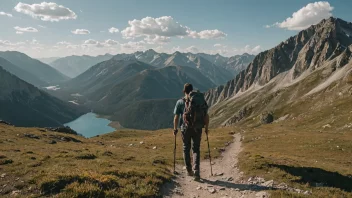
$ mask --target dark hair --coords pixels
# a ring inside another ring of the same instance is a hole
[[[189,94],[192,90],[193,92],[193,88],[192,84],[188,83],[187,82],[184,86],[183,92],[187,94]]]

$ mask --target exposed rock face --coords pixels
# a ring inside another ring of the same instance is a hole
[[[294,80],[307,71],[313,71],[325,64],[328,61],[335,60],[334,67],[341,67],[348,63],[351,58],[352,30],[352,24],[337,18],[323,19],[320,23],[300,32],[295,36],[291,37],[274,48],[263,52],[257,55],[252,62],[248,65],[247,69],[240,72],[233,80],[229,81],[224,85],[210,90],[205,95],[210,106],[227,99],[233,96],[240,91],[247,91],[253,84],[264,85],[282,72],[289,71],[290,80]]]
[[[225,126],[229,126],[238,122],[242,120],[250,115],[252,111],[252,107],[245,107],[242,109],[231,118],[223,125]]]
[[[263,113],[261,116],[261,123],[264,124],[268,124],[273,122],[274,120],[273,114],[271,113]]]

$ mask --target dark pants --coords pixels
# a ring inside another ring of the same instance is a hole
[[[193,170],[195,174],[195,175],[199,175],[200,167],[200,146],[202,133],[202,129],[200,127],[199,129],[189,128],[190,129],[183,130],[181,131],[183,142],[183,152],[184,160],[187,170],[188,171],[192,171],[191,159],[190,152],[191,146],[192,144],[193,160]]]

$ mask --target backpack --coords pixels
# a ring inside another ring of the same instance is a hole
[[[185,103],[185,107],[183,115],[183,122],[187,127],[194,128],[204,128],[206,115],[207,115],[208,106],[205,100],[204,94],[199,92],[200,91],[191,91],[193,92],[189,93],[189,97],[183,99]]]

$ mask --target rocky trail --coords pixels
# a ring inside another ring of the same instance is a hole
[[[182,166],[177,166],[176,171],[178,173],[172,181],[164,185],[162,191],[163,197],[170,198],[186,197],[197,198],[209,197],[224,198],[263,198],[271,196],[266,191],[273,188],[287,190],[306,194],[310,192],[304,192],[298,189],[294,189],[289,187],[283,183],[274,186],[274,180],[267,181],[259,177],[253,177],[243,181],[242,174],[237,167],[238,159],[238,155],[241,150],[241,134],[235,134],[233,143],[229,145],[223,153],[221,158],[213,160],[213,176],[210,175],[210,165],[208,160],[203,160],[200,165],[201,169],[201,182],[193,181],[193,177],[187,176],[186,171]]]

